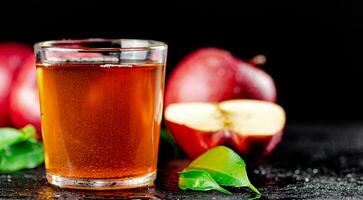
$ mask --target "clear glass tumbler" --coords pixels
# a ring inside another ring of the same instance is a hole
[[[130,188],[151,186],[156,177],[159,137],[162,114],[165,71],[165,65],[167,54],[167,45],[163,42],[148,40],[120,39],[86,39],[84,40],[64,40],[39,42],[35,46],[37,65],[36,69],[40,97],[42,132],[45,150],[45,162],[47,179],[51,184],[65,188],[88,189],[111,189]]]

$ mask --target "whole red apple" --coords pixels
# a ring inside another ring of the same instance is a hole
[[[28,124],[32,124],[36,127],[39,139],[41,137],[40,116],[40,108],[39,104],[38,91],[36,77],[36,72],[35,59],[34,55],[30,55],[25,61],[20,71],[18,76],[14,82],[10,96],[10,111],[11,119],[14,125],[19,128],[23,127]]]
[[[176,142],[191,158],[195,158],[213,147],[220,145],[230,146],[242,155],[246,157],[260,158],[271,153],[274,148],[280,141],[285,123],[285,113],[283,109],[276,104],[264,101],[243,99],[245,100],[230,100],[217,103],[198,102],[180,103],[171,104],[166,108],[164,117],[166,125]]]
[[[274,102],[276,99],[276,88],[273,79],[265,72],[249,63],[243,61],[235,57],[227,51],[215,48],[203,48],[191,53],[182,60],[171,74],[167,82],[165,94],[165,107],[171,103],[184,102],[194,102],[198,101],[207,102],[218,102],[230,99],[256,99]]]
[[[32,49],[26,45],[15,43],[7,42],[9,43],[1,43],[0,46],[0,127],[10,125],[9,106],[9,98],[12,84],[16,78],[18,74],[20,68],[22,64],[27,57],[32,54]]]
[[[1,67],[3,65],[0,60],[0,128],[1,126],[5,126],[9,124],[8,110],[9,104],[9,98],[10,88],[12,80],[12,74],[10,70],[5,67]]]

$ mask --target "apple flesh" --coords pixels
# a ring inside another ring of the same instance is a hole
[[[10,96],[11,86],[18,74],[20,68],[22,64],[27,57],[32,54],[32,49],[25,45],[17,43],[13,43],[7,42],[9,43],[1,43],[0,46],[0,127],[5,126],[10,126],[9,106],[10,102],[9,98]]]
[[[271,153],[281,139],[285,122],[285,113],[282,107],[276,104],[270,102],[255,100],[245,100],[230,100],[221,102],[217,104],[202,102],[177,103],[169,105],[165,111],[165,124],[175,140],[181,147],[191,158],[195,158],[211,148],[220,145],[230,146],[242,155],[249,157],[254,156],[265,156]]]
[[[14,82],[10,96],[10,107],[9,107],[11,119],[14,126],[19,128],[23,127],[28,124],[31,124],[35,126],[37,130],[38,137],[41,138],[40,113],[40,105],[38,96],[38,92],[36,76],[35,56],[31,54],[25,61],[22,67],[17,78]]]
[[[227,51],[215,48],[204,48],[193,52],[182,60],[171,74],[167,82],[165,94],[165,107],[172,103],[185,102],[194,102],[198,101],[207,102],[218,102],[231,99],[256,99],[273,102],[276,102],[276,88],[273,79],[267,73],[253,65],[237,58]]]

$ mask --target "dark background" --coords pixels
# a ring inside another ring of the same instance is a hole
[[[334,0],[326,2],[288,1],[255,1],[248,3],[242,1],[234,3],[226,1],[195,3],[198,1],[170,1],[166,3],[151,1],[147,3],[140,1],[112,1],[82,2],[50,1],[46,2],[36,1],[12,1],[0,1],[0,41],[19,41],[32,44],[38,41],[52,39],[100,37],[113,38],[145,38],[165,41],[169,44],[168,73],[172,70],[173,66],[191,51],[201,47],[212,46],[223,48],[244,59],[248,59],[257,54],[267,55],[267,63],[264,67],[274,78],[278,88],[279,103],[286,107],[289,120],[340,120],[363,119],[363,88],[363,68],[361,59],[363,39],[363,7],[355,2]]]

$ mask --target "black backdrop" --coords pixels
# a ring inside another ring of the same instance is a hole
[[[361,59],[363,39],[363,7],[354,2],[333,0],[326,2],[307,3],[306,1],[253,1],[253,3],[233,3],[226,1],[195,3],[198,1],[170,1],[166,3],[151,1],[147,3],[140,1],[100,1],[94,2],[38,1],[25,2],[14,1],[0,1],[0,41],[19,41],[31,44],[37,41],[52,39],[96,37],[125,38],[145,38],[165,41],[169,44],[168,73],[181,58],[189,52],[200,47],[213,46],[227,49],[241,58],[248,59],[257,54],[265,54],[267,58],[267,65],[263,67],[273,76],[278,87],[279,101],[286,109],[289,119],[300,120],[363,119],[363,94],[363,68]]]

